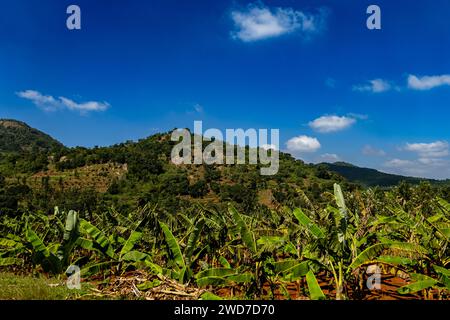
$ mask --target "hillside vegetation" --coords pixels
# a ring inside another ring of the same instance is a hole
[[[36,129],[32,128],[23,122],[7,119],[0,119],[0,152],[15,152],[32,151],[34,152],[46,150],[52,150],[61,148],[63,145],[48,135]]]
[[[135,142],[128,142],[108,147],[84,148],[64,148],[57,141],[47,144],[48,148],[28,148],[38,143],[28,136],[18,139],[18,147],[0,158],[0,171],[3,202],[0,195],[0,207],[6,212],[16,212],[39,211],[49,214],[56,205],[64,210],[91,211],[111,207],[128,212],[148,204],[157,205],[159,209],[168,213],[191,207],[197,203],[214,205],[223,209],[231,200],[238,208],[249,212],[272,209],[284,204],[299,205],[302,201],[298,196],[298,188],[311,199],[320,202],[322,192],[331,188],[334,182],[339,182],[352,189],[357,187],[347,183],[342,177],[323,168],[307,164],[284,153],[280,153],[280,168],[278,174],[273,176],[261,176],[257,165],[187,165],[176,166],[170,160],[170,154],[175,142],[170,141],[170,134],[157,134]],[[5,136],[12,137],[19,132],[16,126],[10,125],[3,129],[13,132]],[[33,132],[27,125],[18,122],[17,126],[22,130]]]
[[[334,163],[325,163],[321,164],[328,170],[335,172],[341,175],[349,181],[360,184],[366,187],[373,187],[377,186],[384,187],[391,187],[397,185],[401,182],[407,182],[411,184],[418,184],[424,181],[429,182],[435,185],[439,184],[444,185],[450,185],[450,180],[444,181],[429,179],[409,177],[381,172],[374,169],[358,167],[344,162],[338,162]]]
[[[128,142],[108,147],[88,148],[68,148],[62,147],[36,148],[20,147],[2,154],[0,160],[0,272],[7,272],[0,279],[0,291],[11,297],[43,297],[36,292],[29,296],[24,293],[22,280],[16,278],[17,274],[38,274],[58,280],[58,290],[51,290],[44,294],[58,299],[62,295],[68,298],[187,299],[219,299],[226,298],[261,299],[449,299],[450,295],[450,187],[425,182],[415,185],[403,182],[389,189],[371,188],[365,189],[328,170],[325,166],[307,164],[281,152],[279,174],[272,176],[261,176],[256,165],[175,165],[169,160],[173,144],[168,134],[157,134],[135,142]],[[69,292],[64,288],[68,266],[79,266],[83,283],[82,290]],[[374,290],[366,285],[374,270],[380,275],[381,288]],[[32,281],[37,291],[49,281]],[[10,281],[17,283],[15,293],[11,292]],[[34,143],[26,140],[24,147]]]

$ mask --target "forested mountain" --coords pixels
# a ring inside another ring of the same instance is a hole
[[[35,151],[50,150],[60,148],[63,146],[62,144],[48,135],[36,129],[32,128],[23,122],[9,119],[0,119],[0,152],[8,152]]]
[[[428,279],[425,285],[411,291],[416,284],[399,277],[403,286],[394,292],[395,296],[439,288],[443,299],[448,299],[447,280],[450,198],[450,187],[434,185],[426,181],[414,187],[405,182],[389,189],[377,188],[364,189],[328,169],[327,165],[307,164],[281,152],[279,174],[262,177],[259,165],[175,165],[169,160],[174,144],[168,133],[156,134],[136,142],[127,142],[107,147],[85,148],[66,148],[47,139],[48,143],[33,148],[35,135],[27,135],[32,129],[18,121],[3,125],[6,138],[25,132],[25,136],[17,136],[16,148],[0,155],[0,267],[8,271],[62,275],[72,263],[80,267],[84,282],[98,283],[98,279],[114,279],[129,274],[144,281],[128,291],[134,300],[137,293],[152,295],[152,289],[167,288],[166,283],[203,292],[207,289],[217,296],[247,298],[272,298],[282,295],[287,299],[300,295],[312,298],[358,299],[373,295],[374,290],[362,291],[357,284],[366,282],[355,270],[375,261],[390,268],[400,264],[402,271]],[[360,173],[359,180],[374,179],[382,174],[346,164],[339,165]],[[116,283],[102,281],[95,292],[114,290],[124,292]],[[304,276],[309,289],[279,290],[286,283],[298,284]],[[405,258],[413,253],[415,260]],[[342,275],[337,279],[335,269]]]
[[[412,184],[418,184],[423,181],[429,182],[433,184],[450,184],[450,181],[443,181],[405,176],[385,173],[374,169],[360,167],[344,162],[337,162],[333,163],[325,163],[321,164],[331,171],[338,173],[348,180],[352,182],[360,184],[366,187],[372,187],[376,186],[385,187],[389,187],[397,185],[403,181]]]
[[[14,214],[18,212],[39,211],[50,213],[56,205],[66,210],[72,209],[87,212],[103,210],[113,207],[126,213],[141,207],[151,205],[168,214],[196,206],[212,206],[223,210],[230,201],[246,212],[270,210],[287,205],[292,207],[309,205],[308,200],[318,204],[328,202],[334,182],[340,183],[346,190],[354,190],[366,186],[390,186],[402,181],[417,183],[417,179],[384,174],[375,170],[360,168],[346,164],[307,164],[285,153],[280,153],[280,171],[274,176],[260,176],[260,165],[175,165],[170,161],[171,151],[176,143],[170,140],[170,133],[160,133],[135,142],[131,141],[107,147],[83,148],[67,148],[53,138],[21,122],[12,120],[1,120],[0,145],[3,151],[0,157],[0,211]]]
[[[170,161],[171,151],[176,142],[171,141],[169,133],[156,134],[135,142],[130,141],[107,147],[83,148],[84,147],[66,148],[49,136],[21,122],[10,120],[2,120],[0,145],[9,152],[3,154],[0,159],[1,191],[0,210],[12,212],[32,210],[52,211],[55,205],[68,210],[90,211],[113,207],[125,211],[129,211],[145,205],[153,205],[168,213],[178,211],[196,205],[210,205],[223,208],[230,201],[247,212],[260,209],[265,210],[288,204],[297,205],[307,197],[320,203],[323,191],[331,189],[334,182],[339,182],[351,190],[357,186],[346,183],[342,177],[323,168],[294,159],[290,154],[281,153],[279,173],[273,176],[261,176],[259,165],[175,165]]]

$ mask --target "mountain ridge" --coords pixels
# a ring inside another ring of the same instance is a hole
[[[361,167],[345,162],[340,162],[328,163],[324,162],[319,164],[324,166],[329,170],[338,173],[351,182],[358,183],[366,187],[373,187],[377,186],[384,187],[389,187],[397,185],[402,181],[414,184],[418,184],[423,181],[435,184],[443,184],[450,183],[450,180],[441,180],[417,177],[386,173],[372,168]]]
[[[49,135],[41,131],[30,126],[24,122],[12,119],[0,119],[0,152],[20,152],[36,150],[53,150],[64,147],[64,145]]]
[[[56,139],[41,131],[30,126],[25,122],[13,119],[0,119],[0,152],[23,152],[35,150],[51,152],[57,150],[93,150],[97,148],[112,151],[118,146],[124,146],[131,143],[137,145],[141,144],[144,145],[146,140],[150,139],[154,136],[158,136],[164,141],[163,134],[157,134],[131,142],[129,141],[109,146],[92,148],[77,147],[71,148],[66,147]],[[332,163],[304,164],[319,171],[318,175],[326,178],[330,175],[324,172],[320,172],[320,168],[325,168],[331,172],[339,175],[349,182],[358,184],[365,187],[392,187],[403,181],[413,184],[417,184],[422,181],[426,181],[434,184],[447,183],[448,180],[439,180],[385,173],[372,168],[360,167],[347,162],[340,161]],[[62,161],[55,163],[60,169],[75,168],[82,163],[75,164],[73,159],[68,159],[64,156]],[[293,157],[286,153],[279,154],[284,157]]]

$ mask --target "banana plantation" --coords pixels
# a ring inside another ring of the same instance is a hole
[[[334,189],[324,194],[325,203],[312,203],[300,189],[296,192],[304,205],[300,207],[281,207],[261,213],[240,212],[231,203],[226,211],[199,204],[191,209],[169,215],[158,211],[158,207],[148,205],[128,214],[117,212],[114,208],[101,212],[66,212],[56,207],[51,215],[32,212],[16,216],[0,216],[0,271],[5,272],[55,278],[64,284],[70,274],[70,266],[78,266],[82,284],[92,285],[88,293],[79,294],[77,298],[164,299],[308,299],[355,300],[388,298],[393,299],[450,299],[449,245],[450,231],[450,203],[439,197],[431,197],[416,188],[406,195],[396,189],[388,191],[372,190],[346,192],[336,183]]]

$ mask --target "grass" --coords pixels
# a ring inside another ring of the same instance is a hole
[[[57,300],[78,299],[87,293],[88,285],[84,284],[80,290],[71,290],[65,285],[64,281],[53,278],[37,277],[15,275],[10,273],[0,273],[0,300]]]

